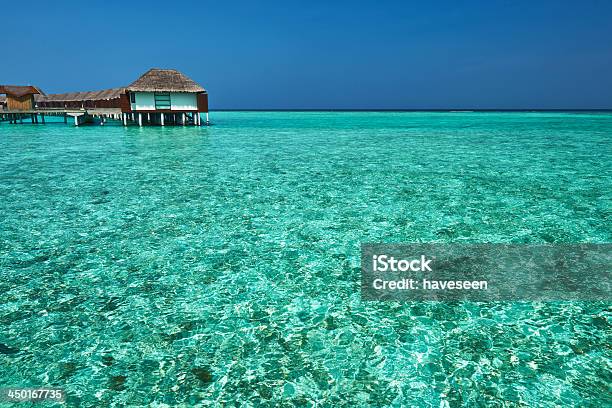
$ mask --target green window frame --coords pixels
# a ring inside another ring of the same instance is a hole
[[[171,107],[171,102],[170,93],[168,92],[155,92],[154,95],[155,105],[155,109],[158,110],[163,110],[170,109]]]

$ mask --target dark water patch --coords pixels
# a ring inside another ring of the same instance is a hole
[[[35,315],[36,312],[33,310],[17,310],[4,316],[0,317],[0,324],[6,325],[22,320],[29,318]]]
[[[113,365],[115,360],[111,355],[106,355],[102,357],[102,364],[108,367]]]
[[[60,380],[67,380],[74,375],[79,368],[78,364],[76,362],[72,361],[68,361],[61,364],[60,367],[61,373],[59,377]]]
[[[121,391],[125,390],[126,380],[127,382],[127,377],[123,375],[118,375],[116,376],[111,376],[108,383],[109,389],[116,391]]]
[[[108,312],[116,310],[120,305],[121,298],[117,297],[111,297],[100,310],[100,311],[104,312]]]
[[[248,321],[255,322],[268,323],[269,321],[269,315],[267,311],[262,308],[254,307],[250,317]]]
[[[609,327],[609,323],[605,317],[599,316],[595,316],[597,317],[592,318],[591,323],[596,327],[600,329],[608,329]]]
[[[209,384],[213,382],[213,376],[209,368],[207,367],[196,367],[191,370],[191,371],[194,376],[202,383],[207,384]]]
[[[327,316],[324,321],[323,326],[325,329],[330,330],[334,330],[338,328],[338,324],[334,318],[333,316]]]
[[[91,203],[94,204],[101,204],[110,202],[110,199],[108,199],[108,195],[110,194],[110,190],[102,190],[100,191],[92,194],[91,199]]]
[[[78,306],[84,303],[84,299],[80,297],[75,297],[75,298],[65,301],[57,303],[54,303],[48,306],[47,310],[53,312],[70,312],[78,308]]]
[[[163,335],[162,336],[166,341],[170,343],[190,337],[190,331],[188,330],[181,330],[179,331],[174,333]]]
[[[19,268],[28,268],[47,261],[51,258],[51,254],[42,253],[44,254],[37,255],[27,259],[21,259],[9,258],[8,263],[8,267]]]
[[[265,379],[261,379],[261,381],[258,381],[259,384],[257,388],[257,392],[262,399],[265,400],[269,400],[273,397],[274,391],[274,389],[265,382]]]
[[[134,273],[139,271],[140,269],[140,267],[135,265],[130,265],[127,267],[127,271],[131,273]]]
[[[0,343],[0,352],[1,354],[10,355],[16,354],[20,352],[21,351],[17,348],[11,347],[3,343]]]

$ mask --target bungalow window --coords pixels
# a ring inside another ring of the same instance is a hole
[[[168,92],[156,92],[154,93],[155,105],[155,109],[158,110],[162,110],[169,109],[171,108],[170,93]]]
[[[132,103],[136,103],[135,97],[135,93],[131,92],[133,93],[130,93],[130,102]]]

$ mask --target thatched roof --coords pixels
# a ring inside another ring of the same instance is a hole
[[[183,74],[178,71],[170,69],[160,69],[152,68],[127,87],[127,91],[138,92],[187,92],[191,93],[206,92],[205,89]]]
[[[116,99],[120,97],[120,94],[125,93],[125,88],[114,88],[100,91],[81,92],[77,92],[58,94],[50,94],[45,96],[35,97],[35,101],[54,102],[84,101],[97,100],[105,100]]]
[[[0,94],[5,94],[10,95],[16,97],[22,97],[26,95],[40,94],[43,95],[45,94],[38,88],[34,86],[26,86],[4,85],[0,85]]]

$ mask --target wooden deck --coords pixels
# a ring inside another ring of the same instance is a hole
[[[63,117],[64,123],[68,123],[68,116],[74,121],[75,126],[87,123],[92,123],[94,118],[98,118],[102,124],[110,119],[121,120],[122,113],[120,108],[88,108],[84,109],[66,108],[37,108],[26,110],[0,110],[0,122],[4,121],[13,124],[20,124],[27,123],[28,119],[33,124],[45,124],[45,117]]]
[[[47,108],[43,109],[37,108],[39,109],[27,110],[0,110],[0,115],[11,114],[34,115],[32,114],[47,115],[58,115],[65,114],[72,116],[87,114],[94,115],[121,115],[121,108],[89,108],[81,109],[59,108]]]
[[[156,111],[150,112],[146,111],[140,112],[122,112],[121,108],[37,108],[28,110],[0,110],[0,122],[8,122],[12,124],[22,124],[26,123],[39,124],[45,124],[45,117],[63,117],[64,123],[68,123],[68,116],[73,121],[75,126],[90,123],[98,122],[103,124],[108,120],[120,120],[125,127],[129,124],[137,124],[138,126],[149,125],[189,125],[201,126],[202,124],[209,125],[208,118],[208,112],[206,112],[206,121],[202,123],[199,112],[195,111],[174,111],[168,112]]]

